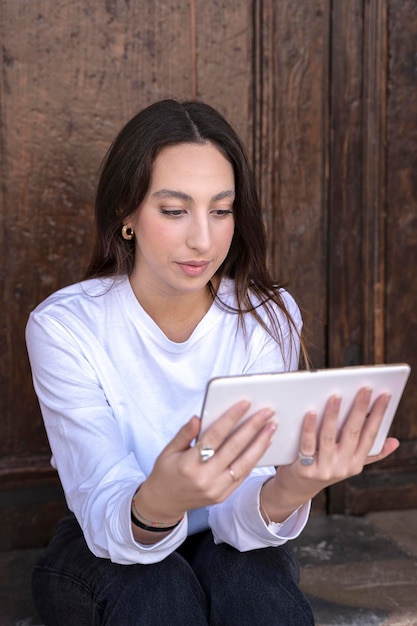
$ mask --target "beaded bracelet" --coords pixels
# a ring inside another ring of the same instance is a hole
[[[177,521],[173,524],[168,524],[160,522],[153,522],[148,520],[142,516],[139,512],[136,507],[135,498],[139,488],[135,494],[132,500],[133,508],[135,515],[131,510],[131,520],[135,525],[144,530],[155,532],[168,532],[173,530],[179,525],[183,518],[182,517]]]
[[[143,523],[131,512],[131,521],[138,527],[144,530],[155,532],[168,532],[174,529],[178,526],[181,521],[181,519],[173,525],[169,526],[163,526],[147,525]],[[154,524],[156,523],[151,523]]]

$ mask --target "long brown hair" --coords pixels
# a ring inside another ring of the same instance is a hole
[[[244,314],[250,312],[276,341],[282,346],[282,333],[273,303],[283,312],[293,333],[298,334],[294,322],[286,308],[280,292],[281,285],[272,279],[267,268],[267,245],[264,225],[253,173],[245,148],[234,129],[219,112],[207,104],[197,101],[178,101],[167,99],[150,105],[132,118],[120,132],[111,146],[103,163],[96,198],[96,241],[92,257],[85,278],[114,276],[131,273],[134,265],[135,253],[134,241],[126,241],[121,235],[121,229],[124,222],[140,205],[146,195],[150,182],[154,160],[163,147],[181,143],[204,143],[209,141],[215,144],[233,166],[235,181],[235,195],[234,207],[235,229],[228,255],[218,271],[218,277],[234,278],[237,306],[235,310],[244,329]],[[261,302],[267,315],[267,324],[258,313],[259,302],[254,304],[257,300]],[[210,282],[209,288],[221,306],[229,308],[219,300]],[[302,342],[302,352],[305,357],[305,349]]]

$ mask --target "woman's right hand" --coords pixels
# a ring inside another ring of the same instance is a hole
[[[215,453],[208,461],[202,462],[198,446],[191,446],[192,441],[197,438],[201,422],[196,416],[185,424],[157,458],[153,470],[136,495],[136,507],[144,518],[157,522],[172,523],[179,519],[189,510],[222,502],[240,485],[242,481],[252,470],[270,444],[272,436],[276,428],[276,424],[272,419],[273,411],[267,408],[256,412],[248,418],[236,429],[238,423],[249,409],[249,402],[243,401],[234,405],[213,423],[205,432],[202,438],[202,443],[214,449]],[[239,458],[239,475],[235,475],[232,468],[233,464]],[[161,539],[160,533],[154,533],[156,541]]]

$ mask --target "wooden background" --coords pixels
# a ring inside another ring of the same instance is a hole
[[[255,165],[270,242],[270,264],[276,276],[289,281],[289,288],[304,310],[314,340],[311,350],[314,366],[337,366],[361,363],[408,361],[414,369],[393,430],[403,443],[395,457],[317,498],[316,511],[359,513],[371,510],[417,506],[417,177],[417,8],[415,0],[229,0],[0,0],[2,55],[1,95],[0,362],[0,548],[44,544],[64,507],[59,485],[49,465],[49,450],[32,385],[24,341],[24,329],[29,312],[49,293],[80,278],[90,253],[94,194],[98,169],[108,145],[123,124],[142,107],[162,97],[200,98],[216,106],[231,120],[247,144]]]

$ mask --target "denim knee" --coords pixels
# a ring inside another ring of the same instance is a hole
[[[299,568],[296,560],[288,546],[265,548],[242,553],[226,544],[216,545],[207,538],[203,549],[196,553],[193,567],[207,596],[210,608],[210,625],[215,626],[226,626],[237,623],[241,626],[251,626],[256,623],[265,626],[310,626],[315,623],[310,604],[299,587]]]
[[[207,604],[205,595],[191,567],[183,557],[175,552],[162,562],[149,565],[121,565],[94,556],[87,547],[82,533],[74,519],[66,519],[58,527],[54,537],[34,568],[32,582],[35,604],[45,626],[95,626],[101,624],[108,626],[160,625],[166,623],[175,626],[191,626],[207,624]]]

